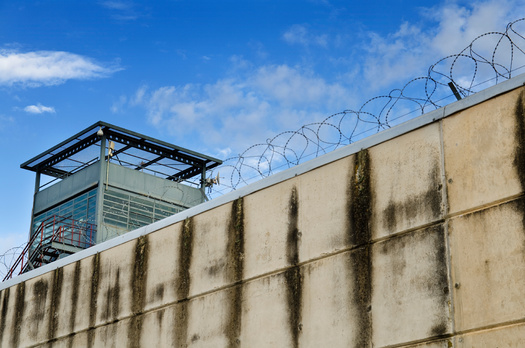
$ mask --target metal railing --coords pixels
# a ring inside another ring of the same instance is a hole
[[[29,270],[40,267],[44,264],[54,261],[55,257],[65,252],[57,248],[57,243],[62,245],[81,249],[85,249],[95,244],[93,242],[96,232],[96,225],[90,223],[72,219],[72,218],[54,215],[42,222],[33,234],[24,249],[5,276],[3,281],[12,278],[13,274],[19,269],[17,274],[21,274]]]

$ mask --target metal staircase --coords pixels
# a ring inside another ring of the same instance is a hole
[[[21,274],[31,270],[87,248],[93,245],[96,232],[96,225],[89,223],[72,219],[67,217],[62,217],[54,215],[42,222],[32,236],[30,240],[2,281],[12,278],[13,274],[19,270],[17,274]]]

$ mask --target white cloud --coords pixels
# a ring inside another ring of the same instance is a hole
[[[59,51],[40,51],[21,53],[17,51],[5,50],[0,50],[0,85],[21,85],[31,87],[45,86],[61,84],[70,79],[84,79],[101,78],[109,76],[113,72],[120,70],[120,68],[105,66],[95,62],[90,58],[71,53]]]
[[[344,87],[337,83],[331,84],[327,83],[323,78],[313,75],[313,73],[305,73],[297,69],[284,65],[276,66],[264,66],[259,68],[253,77],[253,87],[261,90],[270,98],[277,100],[281,105],[307,105],[311,106],[321,103],[325,103],[333,106],[344,107],[344,99],[348,92]]]
[[[55,113],[55,111],[54,107],[50,107],[42,105],[43,104],[38,103],[37,105],[30,105],[25,107],[24,110],[25,111],[29,113],[37,114],[48,113]]]
[[[302,25],[294,25],[284,33],[283,36],[284,41],[290,44],[297,44],[305,46],[315,46],[326,47],[328,44],[328,36],[324,34],[322,35],[315,35],[311,33],[306,26]]]
[[[164,86],[153,91],[141,86],[130,100],[130,105],[143,106],[146,110],[149,122],[163,130],[167,130],[179,139],[186,137],[193,140],[198,138],[208,146],[215,148],[230,148],[233,152],[242,150],[253,143],[260,142],[281,130],[297,127],[325,116],[339,111],[348,104],[350,92],[338,83],[332,83],[307,71],[285,65],[269,65],[241,72],[236,77],[226,78],[206,85],[189,84],[178,86]],[[243,64],[245,68],[251,64]]]
[[[431,14],[427,12],[427,17],[438,21],[438,28],[436,34],[431,39],[431,46],[435,51],[443,56],[457,53],[463,49],[470,42],[482,34],[489,32],[503,32],[506,24],[516,18],[516,13],[522,13],[525,9],[525,4],[521,1],[491,0],[493,1],[473,2],[471,7],[460,6],[454,3],[436,9]],[[483,47],[492,49],[493,46],[491,42],[490,46]]]
[[[516,18],[516,14],[525,13],[525,4],[523,0],[491,0],[460,5],[458,1],[449,1],[444,4],[423,10],[424,24],[415,24],[403,23],[396,32],[382,36],[373,32],[368,33],[369,42],[366,46],[367,53],[363,58],[363,73],[368,85],[377,90],[400,83],[405,83],[413,77],[426,75],[428,67],[440,59],[452,54],[458,54],[480,35],[493,31],[503,32],[507,24]],[[474,50],[490,60],[494,49],[500,36],[492,36],[488,35],[481,38],[475,43]],[[455,71],[463,71],[468,75],[474,67],[470,59],[460,59],[455,66]],[[510,55],[509,45],[504,40],[499,47],[499,53],[508,59]],[[444,62],[443,73],[448,74],[450,69],[448,62]],[[480,80],[487,76],[479,69],[476,77]],[[515,52],[515,58],[519,59],[519,52]],[[485,67],[478,65],[478,69]]]

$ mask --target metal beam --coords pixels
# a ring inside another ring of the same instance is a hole
[[[68,176],[72,173],[62,170],[51,167],[47,167],[49,168],[45,168],[39,172],[41,172],[43,174],[57,178],[63,178]]]
[[[152,164],[153,164],[166,157],[163,156],[160,156],[156,158],[152,160],[151,160],[148,162],[140,165],[133,169],[137,170],[140,170],[145,168]]]
[[[144,139],[136,139],[130,136],[109,130],[107,134],[108,139],[121,143],[125,145],[130,145],[135,147],[141,150],[157,155],[190,165],[195,166],[203,166],[204,161],[192,156],[186,155],[181,153],[177,150],[167,148],[150,142]]]
[[[170,176],[165,179],[172,180],[180,179],[182,180],[190,178],[196,175],[201,173],[202,167],[191,167]],[[212,161],[206,161],[204,165],[205,167],[205,171],[212,169],[220,165],[220,163],[212,162],[212,165],[208,166],[205,166],[210,163]]]
[[[54,165],[83,150],[99,141],[100,138],[95,134],[89,136],[75,144],[74,146],[68,147],[49,158],[41,162],[36,166],[36,170],[43,172],[43,169]]]
[[[194,176],[201,173],[201,167],[190,167],[176,174],[174,174],[166,178],[166,179],[171,180],[175,180],[179,179],[183,180]]]

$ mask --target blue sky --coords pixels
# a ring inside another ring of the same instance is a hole
[[[20,164],[99,120],[104,121],[220,158],[227,158],[282,131],[296,129],[306,123],[318,121],[338,111],[357,108],[369,98],[386,93],[417,76],[426,75],[428,66],[446,55],[459,52],[477,36],[488,31],[504,31],[507,23],[525,14],[525,2],[514,0],[475,1],[442,1],[412,0],[368,1],[296,0],[206,1],[187,0],[146,2],[140,1],[0,1],[0,155],[2,159],[2,188],[0,192],[0,255],[9,247],[22,244],[27,238],[34,185],[34,174],[19,168]]]

